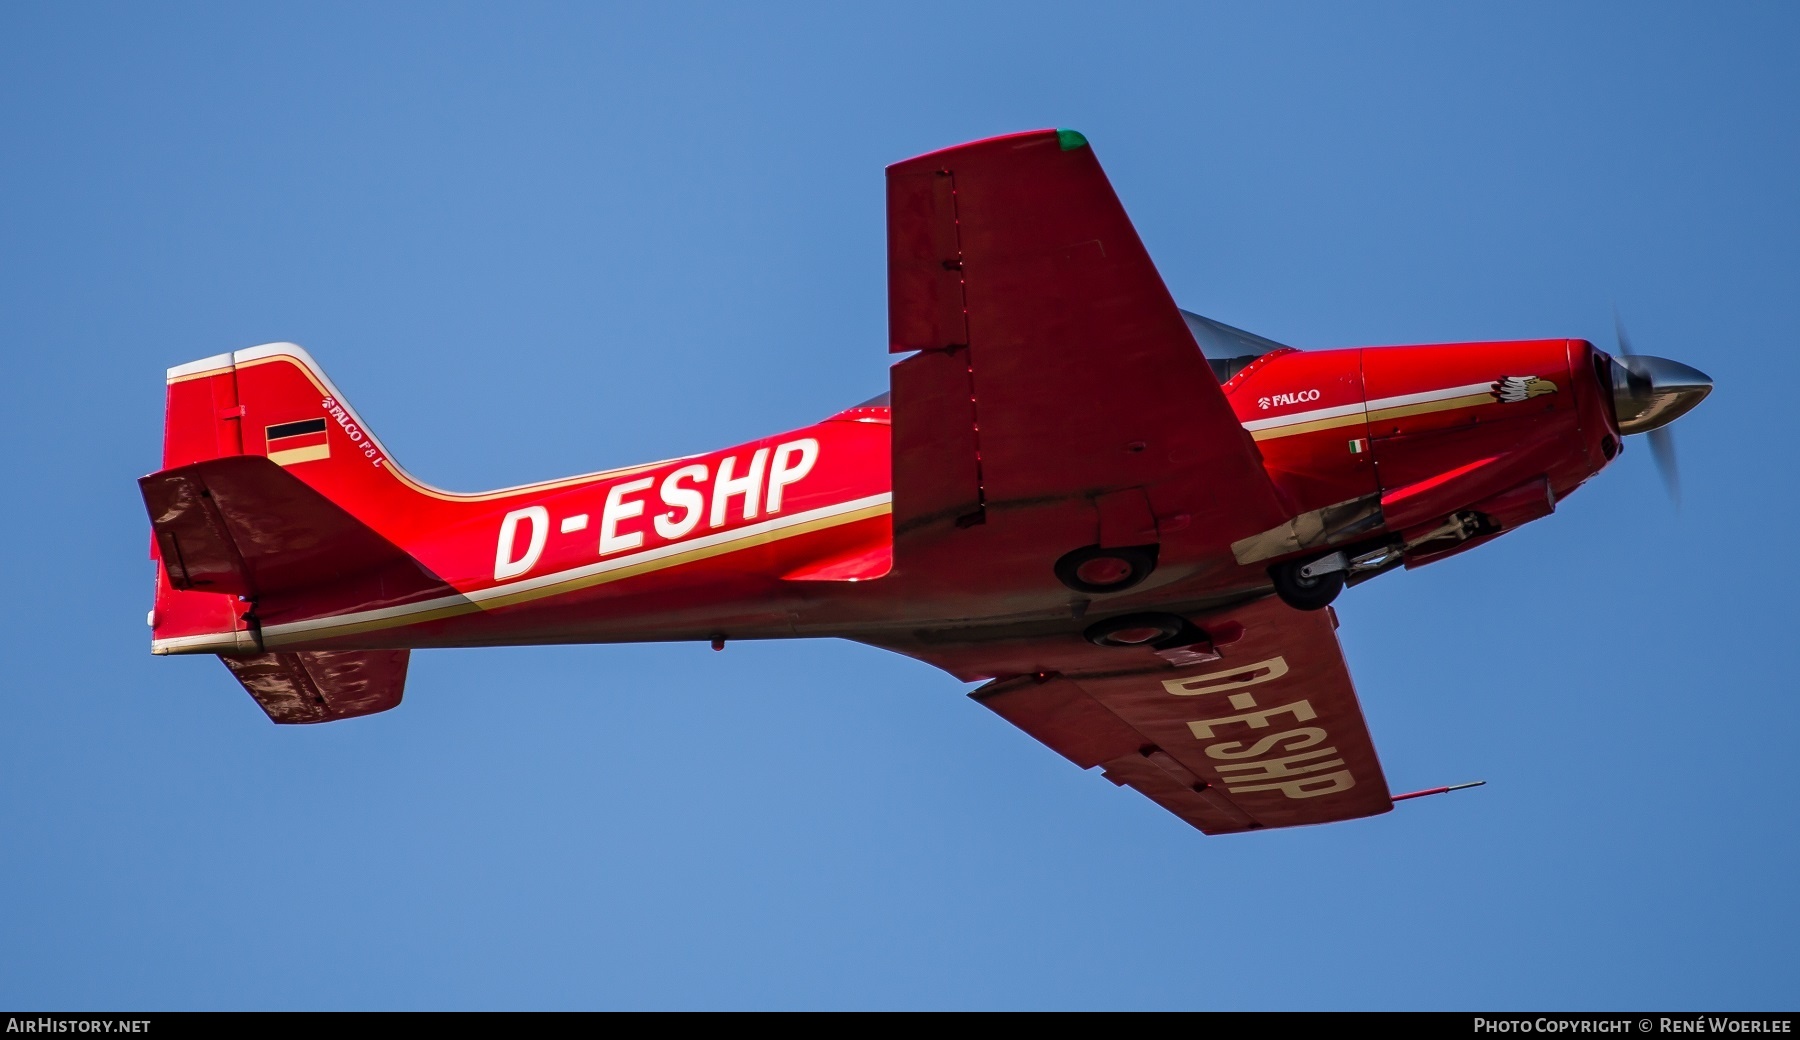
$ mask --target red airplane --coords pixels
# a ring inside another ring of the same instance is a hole
[[[1712,383],[1692,367],[1569,339],[1299,351],[1178,309],[1083,136],[1047,129],[977,141],[887,168],[890,352],[890,392],[804,428],[695,456],[476,494],[442,492],[402,470],[305,351],[282,342],[210,357],[169,370],[163,469],[139,481],[152,523],[158,586],[151,618],[154,654],[216,654],[276,723],[325,722],[397,706],[412,647],[838,637],[897,651],[983,685],[970,696],[1076,764],[1138,791],[1208,834],[1344,820],[1387,812],[1394,802],[1366,729],[1327,607],[1339,592],[1389,570],[1440,561],[1541,517],[1618,455],[1624,435],[1652,431],[1657,457],[1670,456],[1665,425],[1701,402]]]

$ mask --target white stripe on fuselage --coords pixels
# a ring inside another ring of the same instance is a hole
[[[1490,381],[1371,400],[1365,402],[1315,409],[1278,416],[1246,421],[1241,424],[1246,430],[1254,432],[1355,415],[1359,413],[1371,414],[1390,409],[1469,397],[1492,392],[1494,384]]]

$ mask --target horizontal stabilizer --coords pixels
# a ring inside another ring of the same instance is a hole
[[[402,697],[410,650],[362,650],[358,651],[308,651],[269,653],[250,656],[220,656],[222,660],[271,719],[280,725],[325,722],[371,714],[398,706]]]
[[[314,588],[351,591],[350,585],[378,584],[377,597],[392,600],[442,592],[446,586],[404,551],[266,457],[241,455],[212,459],[155,473],[139,480],[164,565],[175,590],[226,593],[254,599]]]

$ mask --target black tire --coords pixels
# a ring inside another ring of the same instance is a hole
[[[1088,627],[1084,632],[1084,637],[1095,645],[1118,648],[1132,648],[1147,647],[1158,649],[1194,641],[1199,637],[1188,621],[1178,615],[1156,612],[1148,612],[1120,616],[1100,621]]]
[[[1055,574],[1066,587],[1085,593],[1109,593],[1123,591],[1140,583],[1155,569],[1157,546],[1108,547],[1090,546],[1074,550],[1061,557],[1054,565]]]
[[[1309,578],[1300,576],[1300,568],[1311,560],[1296,560],[1272,566],[1269,571],[1277,594],[1287,605],[1299,610],[1313,611],[1322,609],[1331,604],[1345,587],[1345,571],[1335,571]]]

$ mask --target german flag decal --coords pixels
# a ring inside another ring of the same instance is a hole
[[[316,419],[285,423],[266,427],[267,458],[283,466],[330,457],[325,418]]]

